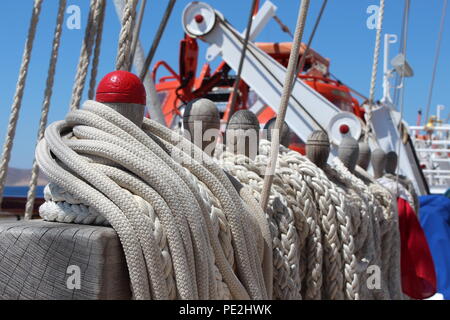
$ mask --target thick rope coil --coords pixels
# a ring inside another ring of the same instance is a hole
[[[334,186],[328,179],[321,170],[320,170],[306,158],[295,152],[284,149],[279,157],[278,162],[278,167],[288,167],[297,172],[308,185],[312,191],[314,196],[315,204],[319,213],[321,226],[324,237],[323,241],[324,255],[324,273],[326,276],[323,280],[324,289],[322,293],[324,298],[329,299],[344,299],[344,281],[342,273],[342,261],[341,254],[342,246],[341,241],[338,235],[339,224],[337,218],[337,211],[343,211],[343,205]],[[260,147],[260,154],[268,154],[270,143],[261,140]],[[357,283],[353,284],[356,288]]]
[[[196,186],[205,204],[205,208],[210,208],[210,215],[213,229],[216,235],[218,236],[225,255],[230,265],[234,268],[235,264],[234,257],[232,242],[232,238],[231,231],[226,218],[224,214],[219,201],[211,192],[206,186],[203,182],[199,181],[195,176],[191,175],[189,171],[185,169],[188,175],[193,181],[193,185]]]
[[[66,5],[66,0],[60,0],[58,10],[51,55],[50,59],[45,91],[44,98],[41,110],[41,115],[37,137],[37,142],[43,138],[49,112],[51,99],[53,91],[53,87],[57,63],[63,24]],[[28,220],[32,218],[33,211],[36,192],[36,187],[39,173],[39,169],[35,159],[34,158],[31,173],[31,178],[29,184],[29,188],[27,196],[27,201],[25,209],[25,219]]]
[[[401,290],[401,282],[399,270],[400,270],[400,244],[399,219],[396,198],[401,197],[406,200],[412,206],[414,205],[414,201],[408,191],[401,184],[397,183],[397,179],[392,179],[388,176],[384,176],[376,180],[380,184],[390,192],[394,200],[392,205],[395,206],[395,210],[391,218],[392,226],[391,242],[394,249],[392,252],[390,266],[389,283],[391,290],[391,299],[405,299],[406,297]],[[398,269],[394,271],[394,267],[398,267]]]
[[[105,5],[105,0],[91,0],[90,5],[90,10],[84,37],[83,43],[82,45],[72,92],[71,104],[70,105],[70,110],[74,110],[78,109],[81,101],[86,80],[91,56],[98,24],[101,19],[103,8]]]
[[[116,62],[116,70],[122,70],[129,71],[131,62],[130,59],[132,41],[133,41],[134,22],[136,15],[136,8],[139,0],[127,0],[124,9],[122,20],[122,26],[119,38],[118,50]]]
[[[221,201],[223,209],[226,214],[232,231],[235,244],[235,256],[239,273],[242,277],[243,283],[248,289],[252,296],[260,296],[262,292],[265,299],[266,295],[265,290],[261,290],[264,286],[266,275],[261,275],[261,269],[257,267],[257,257],[254,255],[257,251],[255,245],[256,242],[253,235],[248,231],[251,229],[249,224],[252,220],[234,187],[221,168],[208,157],[205,158],[204,154],[199,148],[192,144],[185,138],[176,134],[167,128],[150,120],[144,119],[143,128],[161,139],[164,145],[174,157],[178,157],[184,166],[205,183],[217,198]],[[198,164],[196,159],[203,159],[202,165]],[[261,228],[264,228],[260,220],[258,217],[258,222]],[[231,198],[224,197],[224,193],[228,193]],[[271,247],[271,244],[266,242],[267,247]],[[237,211],[241,214],[236,215]]]
[[[300,242],[295,225],[295,219],[292,211],[288,208],[287,204],[283,204],[281,200],[285,200],[285,196],[279,193],[273,184],[274,189],[269,204],[268,218],[273,241],[274,291],[274,299],[301,299],[300,260]],[[221,153],[218,160],[222,167],[243,184],[251,188],[256,199],[260,201],[260,195],[263,184],[263,180],[261,172],[250,159],[242,155],[236,155],[226,151]]]
[[[399,248],[393,244],[393,237],[398,236],[398,220],[394,218],[397,216],[397,212],[395,200],[391,193],[383,187],[363,169],[357,166],[355,169],[355,175],[369,186],[369,190],[378,201],[382,208],[382,212],[380,226],[380,230],[382,238],[381,243],[381,256],[382,264],[381,269],[384,282],[387,287],[389,294],[386,298],[391,299],[396,299],[401,298],[400,269],[399,261],[392,257],[399,256]],[[390,275],[394,269],[397,275],[390,279]]]
[[[11,109],[11,111],[4,143],[2,157],[0,163],[0,206],[2,202],[4,187],[5,185],[7,172],[13,146],[17,123],[24,93],[28,71],[29,63],[30,63],[34,40],[41,10],[42,4],[42,0],[35,0],[33,5],[32,14],[30,21],[30,25],[28,30],[28,34],[24,50],[15,93]]]
[[[47,221],[53,222],[70,223],[90,225],[100,225],[109,226],[108,221],[97,211],[92,208],[85,205],[78,199],[53,183],[49,183],[44,190],[44,197],[46,201],[39,209],[40,214],[43,219]]]
[[[381,290],[373,289],[370,292],[365,280],[368,278],[367,267],[372,266],[378,266],[384,273],[381,257],[382,236],[380,228],[383,210],[378,201],[370,191],[367,185],[348,170],[340,160],[337,158],[333,160],[334,169],[339,177],[345,185],[348,192],[356,196],[353,197],[355,201],[359,205],[355,208],[362,213],[361,218],[361,226],[368,228],[364,231],[365,237],[360,241],[359,234],[355,234],[355,238],[359,243],[356,253],[359,261],[365,261],[365,267],[361,273],[361,299],[367,299],[374,297],[377,299],[386,299],[388,295],[388,289],[386,283],[382,283]]]
[[[289,186],[286,195],[289,203],[296,203],[293,205],[299,209],[294,211],[303,212],[304,216],[295,215],[297,226],[300,226],[305,219],[308,228],[299,227],[304,230],[303,234],[306,238],[305,248],[302,252],[302,266],[307,264],[307,268],[300,268],[306,272],[306,280],[302,285],[304,299],[311,300],[316,300],[321,298],[323,259],[322,236],[318,214],[316,209],[314,197],[312,191],[307,184],[297,172],[289,167],[284,167],[284,162],[279,164],[276,173],[282,180],[282,188]],[[256,165],[260,167],[260,171],[265,170],[267,157],[263,155],[258,155],[255,160]],[[269,146],[266,140],[262,140],[260,148],[263,149]],[[281,147],[280,155],[286,154],[287,150]],[[276,179],[273,185],[277,186]]]
[[[175,294],[169,278],[174,277],[176,285],[176,297],[182,299],[211,299],[222,298],[247,299],[265,299],[269,296],[266,291],[264,245],[260,219],[254,216],[263,214],[258,211],[252,214],[221,169],[211,161],[202,165],[194,159],[202,152],[196,149],[185,151],[194,146],[185,139],[152,121],[144,121],[144,131],[113,110],[99,103],[87,101],[83,109],[70,112],[65,121],[57,122],[49,127],[37,150],[38,163],[51,182],[67,192],[92,211],[102,214],[117,232],[122,243],[129,270],[134,297],[138,299],[171,299]],[[236,272],[224,253],[219,236],[214,230],[210,209],[205,204],[198,186],[194,186],[194,177],[203,183],[217,201],[217,207],[223,210],[231,234]],[[170,270],[165,252],[170,252],[173,266],[173,277]],[[175,162],[172,157],[183,155],[185,161]],[[145,212],[154,212],[154,219]]]

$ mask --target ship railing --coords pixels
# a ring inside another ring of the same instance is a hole
[[[432,190],[434,186],[450,186],[450,126],[442,126],[431,127],[419,126],[409,126],[410,135],[412,140],[418,157],[421,164],[424,168],[422,169],[423,173],[427,179]],[[424,135],[420,136],[421,133],[425,133]]]

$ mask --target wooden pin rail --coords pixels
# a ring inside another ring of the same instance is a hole
[[[128,272],[124,255],[118,236],[112,228],[70,224],[44,222],[40,220],[31,221],[7,222],[0,223],[0,300],[86,300],[103,299],[114,300],[118,299],[125,300],[131,298]]]
[[[19,220],[24,214],[27,199],[23,197],[4,197],[1,205],[0,212],[0,218],[5,217],[17,217]],[[39,207],[46,201],[42,198],[37,198],[35,201],[33,211],[33,216],[38,217],[38,213]]]

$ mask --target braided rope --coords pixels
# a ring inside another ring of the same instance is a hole
[[[13,146],[14,139],[20,110],[24,93],[28,71],[29,63],[30,63],[34,40],[41,10],[43,0],[35,0],[33,5],[32,14],[28,31],[28,34],[24,50],[15,93],[11,109],[9,121],[3,149],[2,157],[0,163],[0,204],[2,203],[4,187],[6,182],[6,176]]]
[[[281,155],[278,160],[280,167],[288,167],[297,172],[307,184],[312,191],[317,209],[319,213],[321,226],[324,237],[324,274],[327,276],[323,280],[324,290],[323,294],[325,299],[343,299],[343,276],[341,272],[342,268],[342,261],[340,252],[343,248],[338,235],[338,229],[343,227],[337,222],[337,211],[343,211],[343,203],[340,202],[335,187],[319,169],[307,159],[296,152],[285,149],[281,153]],[[260,153],[267,155],[270,149],[269,148],[270,143],[261,140],[260,147]],[[357,280],[353,286],[357,286]]]
[[[65,121],[52,124],[47,130],[37,149],[37,160],[42,170],[52,183],[65,191],[65,197],[47,197],[47,207],[58,205],[63,212],[69,206],[58,200],[73,198],[72,210],[84,211],[84,221],[94,221],[93,214],[101,214],[117,232],[122,243],[129,270],[134,299],[171,299],[175,297],[183,299],[251,298],[264,300],[268,297],[263,276],[263,239],[257,219],[251,214],[221,170],[211,162],[208,166],[199,165],[188,153],[183,153],[191,162],[176,163],[169,155],[178,150],[180,139],[185,145],[188,141],[176,134],[173,138],[165,128],[146,120],[143,131],[119,114],[99,103],[87,101],[83,109],[69,113]],[[208,202],[201,195],[206,193],[198,190],[206,187],[210,192],[209,197],[223,211],[224,223],[230,228],[224,232],[214,230],[213,226],[220,223],[213,221],[217,211],[212,215]],[[226,240],[233,247],[234,257],[228,259],[224,253],[231,250],[222,247],[219,233],[223,233],[222,242]],[[44,205],[40,212],[45,217],[51,217]],[[204,184],[195,188],[194,177]],[[237,271],[233,270],[231,259],[234,259]]]
[[[91,0],[90,5],[90,10],[89,15],[79,59],[71,99],[70,110],[74,110],[78,109],[81,101],[86,80],[91,56],[97,29],[98,22],[101,16],[104,4],[104,0]]]
[[[377,22],[377,27],[375,43],[374,54],[373,60],[371,77],[369,95],[369,103],[368,107],[366,111],[366,121],[367,125],[365,127],[365,137],[366,143],[370,136],[375,134],[373,130],[371,132],[372,114],[372,110],[374,102],[375,90],[377,75],[381,42],[381,38],[382,28],[384,16],[385,0],[380,0],[379,16]],[[378,141],[375,138],[374,141]]]
[[[396,252],[400,249],[393,244],[393,237],[395,236],[397,227],[395,216],[397,215],[395,203],[394,199],[390,192],[383,187],[365,171],[361,167],[356,167],[355,171],[355,175],[369,186],[369,190],[378,201],[382,209],[380,219],[381,247],[381,258],[382,264],[381,268],[384,284],[387,285],[388,293],[385,298],[388,299],[398,295],[401,291],[399,284],[394,285],[393,282],[399,280],[399,275],[397,280],[390,281],[389,275],[394,268],[399,274],[400,270],[400,265],[396,264],[394,259],[390,258],[400,254]]]
[[[124,9],[122,20],[122,26],[121,31],[119,37],[119,41],[117,57],[116,62],[116,70],[129,70],[131,62],[129,58],[131,53],[131,47],[133,39],[133,32],[134,22],[136,15],[136,8],[139,0],[128,0]]]
[[[364,262],[360,277],[361,283],[365,283],[368,276],[366,271],[368,266],[375,265],[382,268],[381,261],[381,240],[380,222],[382,209],[378,201],[370,191],[368,187],[365,183],[350,172],[340,160],[337,158],[333,160],[334,169],[338,177],[344,184],[347,193],[352,195],[352,199],[356,205],[355,209],[357,214],[361,211],[361,222],[359,232],[363,233],[365,237],[355,236],[358,243],[356,246],[356,254],[359,260]],[[375,290],[369,291],[368,287],[364,285],[361,286],[361,298],[366,299],[371,297],[375,297],[383,299],[387,293],[387,287],[383,284],[381,290]]]
[[[98,22],[96,28],[96,34],[94,54],[92,64],[90,79],[90,84],[88,93],[88,97],[90,100],[94,98],[96,85],[96,81],[99,62],[103,32],[104,23],[106,7],[106,0],[101,0],[101,10],[99,14]]]
[[[53,91],[53,87],[58,57],[63,24],[66,5],[67,0],[60,0],[58,9],[56,25],[54,33],[54,37],[52,46],[52,50],[50,58],[49,67],[44,98],[41,110],[41,115],[37,137],[37,142],[43,138],[45,129],[47,122],[51,99]],[[32,218],[33,211],[36,192],[36,187],[39,173],[39,169],[35,159],[34,158],[31,173],[31,178],[29,184],[29,188],[27,196],[27,201],[25,211],[25,219],[28,220]]]
[[[287,191],[287,196],[289,203],[295,207],[298,207],[298,211],[303,213],[303,216],[295,215],[296,219],[301,218],[301,221],[297,221],[300,230],[304,230],[302,233],[306,238],[305,250],[302,250],[302,261],[301,265],[307,264],[307,268],[301,268],[300,270],[306,272],[306,282],[302,285],[304,298],[310,300],[316,300],[321,298],[322,276],[323,261],[322,236],[318,214],[315,204],[314,196],[312,191],[299,173],[288,166],[286,162],[280,161],[278,165],[276,173],[282,180],[282,188],[288,185],[291,189]],[[266,166],[267,154],[269,147],[267,140],[262,140],[260,146],[261,150],[265,150],[262,155],[257,156],[255,160],[256,164],[260,166],[260,170],[264,170]],[[281,146],[279,155],[283,156],[287,154],[288,150]],[[306,223],[307,227],[301,227],[300,223]],[[305,274],[300,277],[305,280]]]
[[[301,299],[301,290],[300,265],[300,241],[295,224],[294,214],[287,204],[282,202],[286,199],[285,195],[278,193],[283,190],[273,185],[273,189],[269,203],[267,217],[272,237],[273,249],[273,297],[276,299]],[[218,160],[221,166],[237,179],[241,183],[246,186],[250,187],[256,200],[260,200],[263,183],[262,172],[255,164],[252,160],[242,155],[236,155],[226,151],[221,153]]]

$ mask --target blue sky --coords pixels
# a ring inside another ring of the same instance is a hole
[[[379,0],[330,0],[313,43],[313,48],[324,56],[331,59],[331,72],[358,91],[368,95],[375,35],[375,31],[367,28],[366,21],[369,16],[366,12],[368,6],[378,4]],[[10,166],[21,168],[31,167],[39,118],[46,78],[56,16],[58,0],[45,0],[37,34]],[[416,76],[406,81],[405,104],[405,119],[411,124],[415,123],[418,109],[426,105],[443,0],[412,0],[407,58],[414,69]],[[0,142],[2,147],[14,92],[33,1],[29,0],[11,1],[3,1],[0,16],[0,37],[3,41],[0,63]],[[68,5],[75,4],[80,6],[82,15],[82,30],[64,29],[49,122],[63,119],[68,110],[73,82],[88,12],[89,0],[67,0]],[[189,1],[178,0],[165,33],[153,62],[164,59],[177,71],[178,65],[179,40],[184,36],[181,25],[181,12]],[[446,75],[450,70],[450,23],[446,21],[441,54],[432,103],[432,113],[438,103],[446,106],[445,115],[450,111],[450,85]],[[99,78],[114,68],[118,35],[120,28],[112,2],[108,0],[108,4],[99,70]],[[251,0],[204,0],[225,15],[238,30],[244,30]],[[140,37],[146,51],[149,48],[168,0],[149,0]],[[387,0],[383,32],[400,35],[403,7],[403,0]],[[277,14],[290,29],[294,31],[299,0],[272,0],[278,7]],[[290,41],[289,36],[283,33],[275,22],[271,21],[256,41]],[[308,38],[322,1],[312,0],[304,41]],[[381,79],[382,67],[380,63],[377,84],[376,97],[381,98]],[[206,45],[201,43],[200,62],[203,58]],[[392,45],[392,55],[398,51],[398,45]]]

